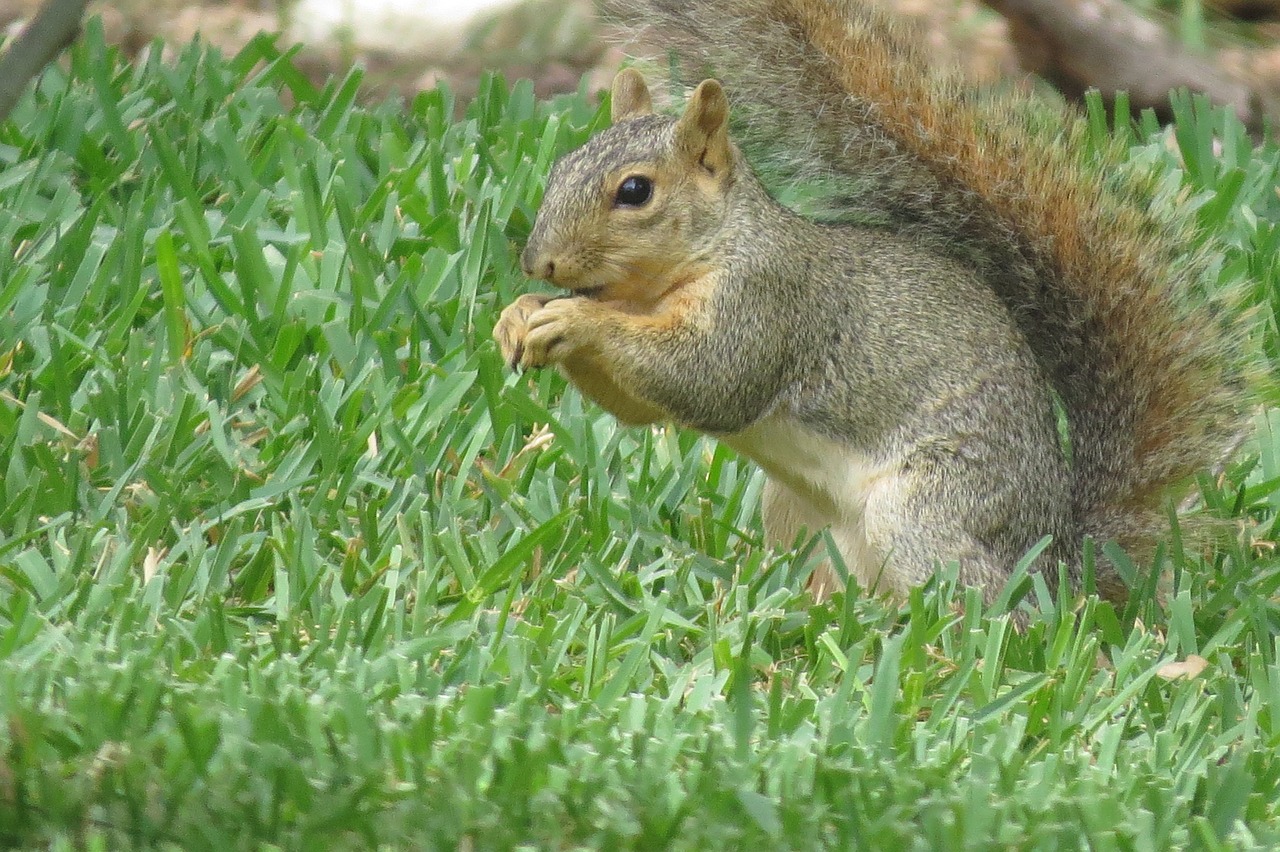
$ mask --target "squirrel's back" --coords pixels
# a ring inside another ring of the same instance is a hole
[[[1073,510],[1083,533],[1142,549],[1163,524],[1163,503],[1171,487],[1219,460],[1240,431],[1245,347],[1206,288],[1209,264],[1188,213],[1149,207],[1146,187],[1108,162],[1089,162],[1083,120],[1067,110],[1020,95],[977,96],[946,72],[931,70],[919,45],[866,3],[815,0],[631,0],[614,3],[613,17],[638,28],[639,38],[673,55],[675,72],[689,80],[713,73],[725,83],[738,123],[733,136],[772,184],[802,186],[822,209],[819,219],[885,224],[971,265],[1005,303],[1049,376],[1066,414],[1074,478]]]

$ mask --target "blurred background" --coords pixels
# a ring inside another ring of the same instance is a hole
[[[101,16],[108,39],[132,54],[149,49],[157,38],[174,45],[198,37],[232,54],[260,30],[281,32],[285,40],[306,43],[298,64],[319,80],[356,62],[366,68],[365,97],[407,96],[445,79],[465,101],[485,69],[497,69],[510,78],[531,77],[540,96],[576,89],[585,74],[589,88],[604,88],[622,58],[595,16],[588,0],[205,0],[126,0],[91,4],[89,13]],[[1137,106],[1162,107],[1168,89],[1183,85],[1210,93],[1217,102],[1231,104],[1250,128],[1261,131],[1268,116],[1280,115],[1280,0],[959,0],[875,0],[917,26],[934,54],[963,68],[977,83],[990,84],[1005,80],[1031,86],[1029,74],[1075,99],[1088,87],[1130,91]],[[10,35],[35,13],[40,0],[0,0],[0,27]]]

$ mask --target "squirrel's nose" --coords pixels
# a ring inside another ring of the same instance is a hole
[[[551,281],[555,273],[555,261],[545,255],[540,255],[532,251],[532,246],[526,246],[521,255],[521,269],[527,277]]]

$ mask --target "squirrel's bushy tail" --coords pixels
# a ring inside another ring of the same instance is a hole
[[[1163,507],[1170,487],[1220,459],[1240,428],[1243,341],[1235,341],[1204,287],[1207,265],[1187,215],[1150,209],[1138,180],[1105,175],[1107,164],[1086,162],[1083,121],[1068,111],[1015,94],[979,98],[947,72],[931,70],[920,46],[875,9],[859,3],[806,0],[615,0],[609,12],[668,60],[682,83],[716,75],[726,84],[736,117],[735,139],[774,188],[801,187],[820,205],[819,218],[892,226],[972,265],[1004,301],[1024,332],[1066,410],[1075,480],[1074,508],[1083,533],[1142,549],[1164,524]]]

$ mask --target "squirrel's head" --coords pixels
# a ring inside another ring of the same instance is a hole
[[[648,87],[640,73],[628,68],[617,75],[612,86],[612,126],[555,163],[533,230],[520,260],[525,273],[580,294],[608,300],[654,302],[670,290],[706,270],[717,243],[717,233],[724,224],[737,159],[727,134],[728,100],[718,81],[706,80],[698,86],[679,119],[653,114]]]

